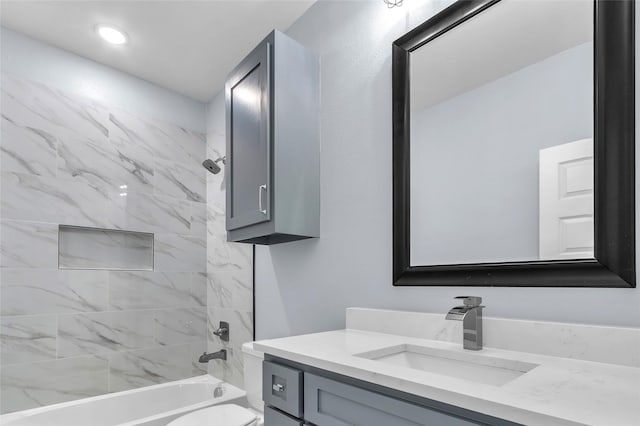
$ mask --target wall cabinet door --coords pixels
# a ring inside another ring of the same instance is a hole
[[[269,221],[271,217],[270,177],[271,159],[270,114],[270,60],[271,48],[269,43],[265,41],[247,56],[228,78],[226,88],[227,127],[229,134],[227,138],[227,151],[226,178],[230,180],[226,194],[226,229],[231,230]]]
[[[312,52],[281,32],[274,30],[230,73],[225,86],[226,120],[226,225],[228,241],[270,245],[319,236],[319,154],[320,150],[319,115],[319,64]]]
[[[465,426],[480,425],[468,420],[460,418],[379,394],[374,392],[305,372],[304,377],[304,414],[305,420],[319,426]]]

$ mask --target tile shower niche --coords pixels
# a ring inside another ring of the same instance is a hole
[[[121,270],[154,270],[154,234],[138,232],[59,225],[58,265],[60,269],[98,269]]]

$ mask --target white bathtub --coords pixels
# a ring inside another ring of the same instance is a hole
[[[6,426],[164,426],[172,420],[191,411],[212,405],[240,400],[245,396],[245,392],[237,387],[222,382],[212,376],[206,375],[188,379],[93,397],[12,413],[0,416],[0,424]],[[222,388],[224,395],[214,398],[214,390],[218,387]]]

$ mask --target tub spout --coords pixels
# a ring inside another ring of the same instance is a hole
[[[204,353],[200,356],[198,361],[201,363],[206,363],[212,360],[218,359],[226,361],[227,357],[227,350],[225,349],[220,349],[222,350],[216,352],[207,354],[206,352]]]

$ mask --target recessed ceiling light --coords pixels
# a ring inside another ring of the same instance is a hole
[[[114,27],[106,25],[99,25],[96,27],[96,31],[102,39],[111,44],[115,44],[119,45],[126,44],[128,40],[127,35],[122,31]]]

